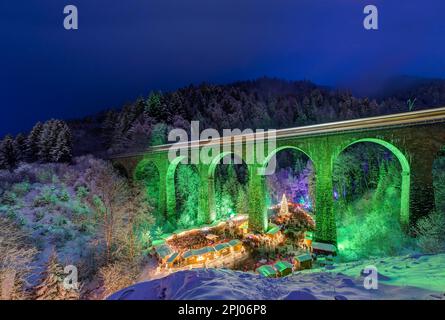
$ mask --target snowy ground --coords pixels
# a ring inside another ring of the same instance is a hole
[[[218,269],[199,269],[174,273],[164,278],[140,283],[113,294],[109,299],[132,299],[143,300],[188,299],[192,300],[225,299],[229,300],[252,299],[267,300],[278,299],[306,300],[313,299],[418,299],[445,299],[445,254],[438,255],[416,255],[378,259],[335,265],[328,270],[324,269],[315,269],[296,273],[288,277],[276,279],[268,279],[253,273],[249,273]],[[363,277],[360,272],[368,265],[375,265],[379,272],[379,286],[377,290],[366,290],[363,285]]]

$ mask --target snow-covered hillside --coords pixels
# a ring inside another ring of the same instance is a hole
[[[322,299],[445,299],[445,271],[442,267],[445,263],[445,254],[438,255],[414,255],[401,257],[385,258],[337,265],[328,269],[315,269],[296,273],[289,277],[276,279],[268,279],[253,273],[247,273],[229,270],[215,269],[200,269],[178,272],[161,279],[146,282],[142,282],[111,295],[108,299],[142,300],[187,299],[193,300],[222,299],[232,300],[251,299],[295,299],[299,300]],[[379,285],[377,290],[368,290],[364,288],[361,272],[368,265],[375,265],[379,272]]]

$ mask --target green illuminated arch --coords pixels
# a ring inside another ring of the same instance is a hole
[[[213,179],[215,174],[216,168],[217,166],[223,158],[230,155],[234,155],[238,157],[244,162],[244,161],[241,156],[234,152],[228,151],[227,152],[223,152],[217,155],[212,161],[209,167],[208,173],[208,177],[211,179]]]
[[[266,194],[265,175],[254,175],[257,179],[256,183],[251,185],[251,197],[259,193],[261,197],[257,198],[258,201],[251,202],[251,206],[250,213],[256,215],[252,220],[261,225],[263,230],[267,230],[268,226],[267,205],[265,200]],[[268,165],[271,159],[279,152],[287,149],[292,150],[296,150],[306,155],[312,163],[316,171],[316,165],[311,156],[307,152],[300,148],[295,146],[290,145],[286,145],[277,148],[270,152],[264,161],[261,165],[261,170],[264,174]]]
[[[286,149],[296,150],[300,152],[301,152],[307,156],[314,166],[315,169],[315,163],[311,157],[307,152],[300,148],[295,146],[286,145],[286,146],[279,147],[275,149],[267,156],[262,165],[263,172],[266,169],[271,159],[279,152]]]
[[[176,169],[178,165],[182,160],[186,158],[185,156],[180,156],[171,161],[167,169],[166,180],[166,198],[167,216],[169,220],[176,220],[176,204],[175,181],[175,175]]]
[[[333,157],[333,162],[337,158],[339,154],[349,147],[355,144],[363,142],[369,142],[378,144],[384,147],[393,153],[398,159],[402,169],[401,190],[401,198],[400,215],[400,219],[403,225],[408,225],[409,221],[409,213],[410,179],[410,166],[408,161],[406,157],[397,147],[390,143],[384,140],[373,138],[364,138],[353,141],[344,147]]]
[[[246,165],[248,171],[248,167],[244,160],[238,153],[231,151],[222,152],[217,155],[212,161],[209,166],[207,173],[208,181],[208,194],[207,192],[208,198],[207,200],[208,204],[208,208],[210,219],[210,221],[215,221],[217,213],[216,212],[216,200],[215,183],[214,179],[217,165],[219,164],[224,157],[228,156],[233,155],[241,159],[241,164]]]

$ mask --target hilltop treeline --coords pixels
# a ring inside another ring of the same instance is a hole
[[[221,132],[225,128],[277,129],[381,115],[425,109],[445,105],[445,80],[425,80],[402,90],[395,91],[389,96],[377,99],[354,97],[349,91],[332,89],[315,85],[308,81],[289,81],[267,78],[262,78],[252,81],[238,82],[226,85],[213,85],[209,84],[193,85],[167,93],[154,92],[120,108],[107,110],[98,114],[75,120],[68,121],[69,131],[64,130],[67,144],[57,143],[64,150],[60,156],[50,154],[55,152],[57,141],[50,137],[52,148],[44,147],[31,156],[31,160],[44,161],[69,161],[70,157],[68,150],[72,139],[73,155],[81,155],[90,153],[103,157],[115,153],[140,150],[148,146],[165,143],[170,129],[175,128],[189,129],[190,121],[195,120],[200,121],[200,129],[214,128]],[[0,155],[5,148],[10,148],[11,140],[27,149],[25,154],[16,147],[18,160],[29,157],[29,145],[21,143],[26,139],[26,135],[21,134],[16,137],[6,136],[3,142],[4,148],[0,147]],[[7,161],[3,168],[9,168],[18,161]],[[38,142],[43,146],[47,142]]]
[[[71,131],[66,122],[52,119],[44,123],[38,122],[27,136],[21,133],[14,137],[10,135],[5,136],[0,142],[0,169],[12,170],[21,162],[39,162],[44,163],[53,162],[53,163],[70,161],[72,157],[72,142]]]
[[[183,88],[166,94],[152,93],[146,98],[141,98],[119,110],[110,110],[103,115],[102,128],[104,147],[110,152],[118,152],[135,149],[165,142],[168,130],[173,127],[188,129],[191,120],[200,120],[200,128],[214,128],[221,132],[225,128],[277,129],[380,115],[417,110],[445,105],[445,81],[433,81],[396,93],[391,97],[379,99],[359,98],[353,96],[350,92],[325,88],[306,81],[287,81],[265,78],[253,81],[241,82],[228,85],[213,85],[205,84]]]

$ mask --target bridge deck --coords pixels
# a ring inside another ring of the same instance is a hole
[[[354,131],[380,129],[384,129],[394,127],[401,127],[417,125],[421,125],[426,123],[445,122],[445,107],[439,108],[388,115],[373,117],[350,120],[326,123],[292,128],[275,130],[275,135],[276,139],[301,136],[312,136],[349,131]],[[177,148],[196,148],[204,146],[218,145],[256,141],[267,138],[267,130],[264,135],[253,133],[244,134],[205,140],[197,140],[185,143],[166,144],[157,146],[150,147],[145,150],[138,152],[116,155],[110,157],[114,159],[135,156],[139,156],[148,153],[163,152],[168,150],[173,145]]]

